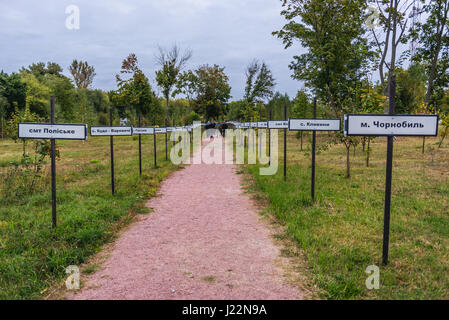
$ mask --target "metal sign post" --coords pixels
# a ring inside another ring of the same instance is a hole
[[[141,143],[141,134],[138,135],[139,145],[139,174],[141,177],[142,173],[142,160]],[[141,116],[139,113],[138,120],[138,127],[141,127]]]
[[[316,158],[316,131],[340,131],[341,123],[340,119],[316,119],[317,113],[317,102],[314,98],[314,106],[313,119],[289,119],[289,131],[312,131],[312,163],[311,186],[311,197],[314,202],[315,196],[315,190]]]
[[[345,136],[388,136],[387,145],[386,178],[384,212],[383,247],[382,254],[382,262],[385,266],[388,262],[389,248],[390,215],[391,203],[392,169],[393,165],[393,142],[395,136],[437,136],[438,132],[438,115],[395,115],[395,76],[393,75],[390,82],[390,98],[389,115],[349,114],[345,116]]]
[[[95,127],[90,127],[90,132],[91,136],[110,136],[110,151],[111,173],[111,189],[113,196],[115,193],[115,183],[114,160],[114,141],[113,136],[132,136],[133,132],[132,127],[113,127],[113,111],[114,110],[110,109],[110,117],[109,122],[110,126],[108,127],[103,126]]]
[[[56,148],[55,141],[56,139],[79,140],[87,140],[87,124],[59,124],[55,123],[54,97],[51,95],[50,104],[50,123],[18,123],[18,137],[22,139],[50,139],[51,145],[50,158],[51,156],[51,180],[52,214],[52,226],[56,228],[57,224],[56,197]]]
[[[287,128],[284,128],[284,181],[286,181],[287,167]],[[284,120],[287,121],[287,106],[288,105],[284,104]]]

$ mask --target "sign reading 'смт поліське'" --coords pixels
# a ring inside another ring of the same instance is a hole
[[[58,139],[81,140],[85,140],[87,137],[87,126],[84,124],[61,124],[29,123],[18,123],[18,137],[24,139]]]
[[[350,136],[436,136],[438,131],[438,115],[373,115],[349,114],[345,116],[345,135]]]

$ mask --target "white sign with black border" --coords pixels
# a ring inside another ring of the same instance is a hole
[[[289,119],[289,131],[339,131],[341,127],[341,119]]]
[[[438,132],[438,115],[381,115],[359,114],[347,114],[345,117],[345,135],[348,136],[437,136]]]
[[[107,127],[103,126],[105,127],[92,127],[90,128],[90,132],[91,136],[132,136],[133,132],[133,131],[132,127],[122,127],[118,126],[114,127]]]
[[[22,139],[55,139],[78,140],[87,140],[87,124],[59,124],[37,123],[18,123],[18,137]]]
[[[283,129],[288,128],[288,121],[268,121],[268,129]]]
[[[257,125],[258,128],[267,128],[268,124],[265,120],[264,122],[258,122]]]
[[[150,127],[133,127],[133,134],[149,135],[153,135],[154,133],[154,128]]]
[[[155,128],[155,133],[158,134],[163,134],[167,133],[167,129],[165,128]]]

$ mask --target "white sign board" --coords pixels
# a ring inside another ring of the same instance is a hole
[[[166,128],[155,128],[155,132],[156,134],[160,134],[164,133],[164,135],[167,131]]]
[[[57,124],[33,123],[18,123],[18,137],[24,139],[57,139],[80,140],[87,140],[87,125],[83,124]]]
[[[271,129],[283,129],[288,128],[288,121],[268,121],[268,128]]]
[[[166,130],[167,132],[171,132],[175,131],[175,128],[173,127],[167,127]]]
[[[350,136],[436,136],[438,132],[438,115],[377,115],[349,114],[345,116],[345,135]]]
[[[150,135],[154,134],[154,128],[146,127],[133,127],[133,134],[137,134]]]
[[[256,122],[251,122],[250,125],[251,128],[257,128],[257,124],[259,123]]]
[[[292,131],[340,131],[340,119],[289,119],[289,130]]]
[[[257,125],[258,128],[267,128],[268,124],[267,122],[258,122]]]
[[[132,127],[91,127],[90,134],[91,132],[91,136],[131,136],[133,133]]]

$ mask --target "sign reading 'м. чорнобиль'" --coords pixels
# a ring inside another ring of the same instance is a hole
[[[436,136],[438,132],[438,115],[375,115],[349,114],[345,116],[345,135],[350,136]]]

